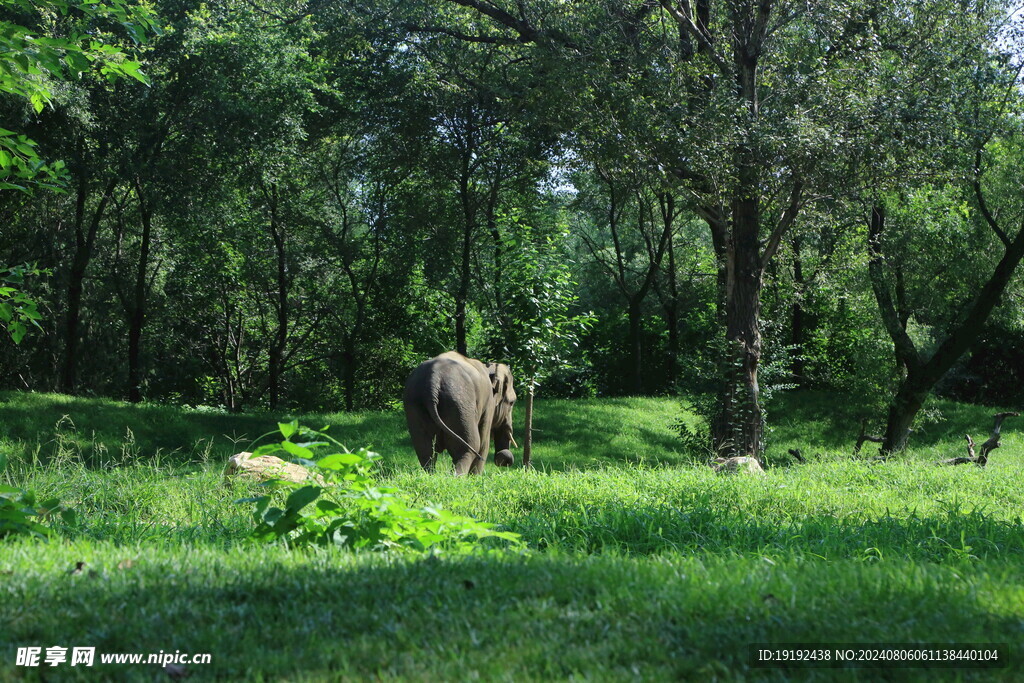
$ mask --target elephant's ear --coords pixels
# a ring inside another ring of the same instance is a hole
[[[503,399],[511,405],[516,399],[516,395],[513,386],[513,377],[510,369],[506,365],[501,365],[502,382],[501,380],[502,387]]]
[[[492,388],[492,393],[497,394],[499,390],[499,365],[495,363],[489,363],[486,365]]]

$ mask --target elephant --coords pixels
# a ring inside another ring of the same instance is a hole
[[[403,402],[409,433],[421,465],[428,472],[433,471],[437,454],[446,449],[451,455],[457,475],[482,474],[493,437],[497,451],[495,462],[502,466],[510,466],[515,461],[508,447],[516,445],[513,438],[512,411],[516,398],[511,371],[506,364],[484,363],[455,352],[447,352],[422,363],[412,371],[406,383]]]

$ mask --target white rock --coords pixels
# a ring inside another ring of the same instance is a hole
[[[321,485],[325,482],[319,475],[300,465],[287,462],[275,456],[265,455],[253,458],[251,452],[240,452],[229,459],[224,471],[225,483],[230,483],[233,477],[264,481],[275,479],[280,479],[300,483],[308,481]]]

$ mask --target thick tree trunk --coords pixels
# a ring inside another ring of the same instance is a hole
[[[723,234],[723,226],[711,225],[717,253],[721,242],[725,252],[725,292],[720,295],[725,304],[726,354],[725,383],[716,417],[712,425],[713,444],[720,456],[733,457],[751,456],[761,460],[763,448],[763,417],[760,405],[758,371],[761,352],[760,301],[765,263],[770,260],[786,227],[791,223],[799,205],[800,183],[794,185],[791,205],[783,215],[775,229],[762,257],[760,240],[761,196],[760,170],[763,165],[751,148],[741,143],[734,151],[733,161],[736,172],[736,184],[729,209],[731,223]],[[744,27],[744,31],[733,34],[733,55],[737,92],[746,107],[744,126],[757,120],[759,113],[759,96],[757,86],[758,63],[772,6],[770,2],[757,5],[750,3],[737,3],[729,7],[734,27]]]
[[[904,450],[907,444],[913,421],[927,398],[934,383],[910,374],[902,383],[890,403],[885,432],[880,450],[884,455]]]
[[[739,196],[732,203],[732,233],[727,252],[725,305],[726,325],[725,382],[712,432],[715,448],[720,455],[727,457],[750,456],[761,459],[763,447],[763,418],[760,404],[758,370],[761,353],[761,336],[759,322],[763,272],[759,241],[760,206],[757,195],[752,191],[746,196]]]
[[[142,231],[139,257],[135,279],[133,300],[129,318],[128,375],[129,401],[135,403],[142,402],[141,377],[141,361],[142,339],[148,294],[148,272],[152,233],[152,207],[145,201],[141,186],[137,181],[136,190],[142,224]]]

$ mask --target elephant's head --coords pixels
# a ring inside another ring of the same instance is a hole
[[[496,451],[507,451],[511,445],[515,445],[513,437],[512,411],[516,398],[511,371],[507,365],[492,363],[487,366],[494,395],[494,414],[492,422],[492,434]],[[501,465],[511,463],[501,458],[496,458],[495,463]]]

